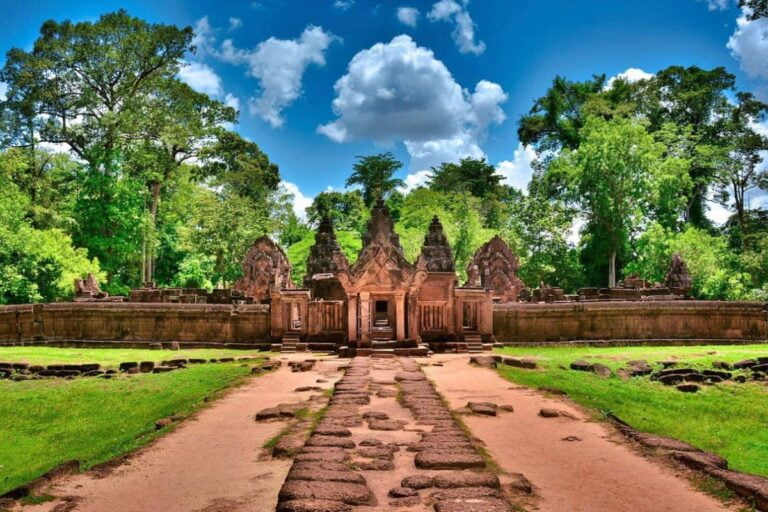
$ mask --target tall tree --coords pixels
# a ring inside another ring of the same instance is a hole
[[[659,164],[663,153],[663,146],[653,140],[642,125],[621,119],[607,121],[597,118],[590,118],[580,133],[582,141],[576,151],[566,151],[552,163],[548,171],[549,177],[561,187],[561,191],[570,203],[578,206],[587,221],[597,227],[605,243],[609,268],[608,277],[608,286],[616,286],[616,259],[619,252],[628,242],[639,226],[648,205],[652,185],[651,178]]]
[[[361,234],[365,231],[368,212],[360,190],[352,190],[343,192],[335,191],[328,191],[322,192],[315,197],[312,204],[307,210],[308,221],[316,225],[325,217],[330,217],[333,222],[335,229],[343,231],[355,231]]]
[[[353,165],[353,172],[346,181],[346,186],[358,185],[362,186],[365,203],[370,206],[376,201],[384,198],[391,192],[405,183],[401,180],[392,176],[404,165],[393,157],[391,152],[367,156],[357,156],[358,161]]]
[[[4,118],[15,119],[16,125],[22,128],[9,144],[33,148],[43,142],[63,144],[87,164],[88,172],[84,179],[77,210],[81,229],[77,239],[112,270],[126,264],[115,249],[115,238],[134,244],[142,238],[134,235],[135,216],[111,205],[126,199],[116,197],[134,186],[125,176],[123,165],[128,147],[140,138],[154,101],[166,83],[174,81],[182,57],[191,47],[192,29],[148,23],[120,11],[102,15],[97,22],[46,21],[30,52],[16,48],[9,50],[0,78],[8,84],[7,99],[4,105]]]
[[[751,11],[748,16],[748,19],[753,20],[764,17],[768,17],[768,0],[739,0],[739,7],[748,7]]]

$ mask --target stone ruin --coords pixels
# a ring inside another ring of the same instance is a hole
[[[110,297],[109,293],[101,291],[97,280],[92,273],[88,273],[86,279],[78,278],[74,280],[74,298],[75,302],[99,301],[121,302],[125,299],[121,296]]]
[[[329,300],[342,300],[346,297],[344,290],[337,278],[336,274],[341,271],[349,272],[349,264],[338,243],[330,217],[324,217],[319,224],[315,237],[315,243],[310,249],[310,253],[307,261],[306,272],[303,283],[305,288],[309,289],[313,298]]]
[[[488,288],[492,290],[494,302],[508,303],[518,301],[518,296],[527,288],[522,280],[516,275],[519,268],[519,259],[502,239],[497,235],[477,250],[467,267],[468,280],[465,286]]]
[[[684,261],[679,253],[675,253],[672,258],[669,268],[664,280],[663,285],[677,295],[688,296],[692,286],[692,277]]]
[[[451,248],[447,238],[443,232],[443,228],[437,216],[434,216],[430,225],[428,233],[425,237],[419,259],[424,261],[424,264],[428,272],[455,272],[455,266]]]
[[[267,303],[275,291],[295,288],[291,279],[291,266],[286,255],[280,247],[267,236],[262,236],[254,242],[247,252],[242,265],[243,277],[234,285],[234,291],[240,293],[245,297],[250,299],[255,303]]]

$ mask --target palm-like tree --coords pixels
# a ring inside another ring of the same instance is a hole
[[[370,206],[378,199],[382,199],[396,188],[404,185],[403,179],[393,178],[394,173],[402,167],[402,162],[396,160],[390,152],[368,156],[357,156],[358,161],[353,167],[354,171],[346,181],[346,186],[361,185],[363,189],[364,202]]]

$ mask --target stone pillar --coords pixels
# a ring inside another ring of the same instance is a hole
[[[348,337],[348,346],[357,346],[357,297],[354,293],[347,296],[347,315]]]
[[[405,340],[405,306],[404,293],[400,292],[395,295],[396,331],[396,340],[401,341]]]
[[[361,292],[359,295],[360,307],[359,305],[360,313],[360,319],[359,348],[369,348],[370,346],[371,327],[370,314],[370,292]]]
[[[420,342],[419,330],[418,307],[418,292],[414,292],[408,294],[408,338]]]
[[[271,337],[274,339],[278,339],[282,338],[284,327],[284,302],[279,292],[272,294],[271,299],[270,308],[271,330]]]
[[[309,319],[309,313],[308,302],[307,298],[303,298],[299,303],[299,307],[301,322],[300,334],[302,338],[302,340],[306,340],[310,324]]]
[[[493,336],[493,308],[492,291],[487,290],[484,296],[478,304],[478,329],[483,336]]]

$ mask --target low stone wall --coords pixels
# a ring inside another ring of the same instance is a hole
[[[768,341],[768,303],[681,300],[676,301],[620,302],[588,302],[553,304],[514,304],[494,305],[494,334],[499,343],[535,343],[565,341],[584,341],[621,340],[629,342],[637,342],[657,340],[686,342],[727,341]]]
[[[270,324],[269,306],[260,305],[166,304],[118,303],[59,303],[0,307],[0,344],[30,343],[60,345],[64,344],[102,346],[145,346],[150,343],[175,342],[187,347],[218,346],[241,346],[249,348],[269,344]]]

